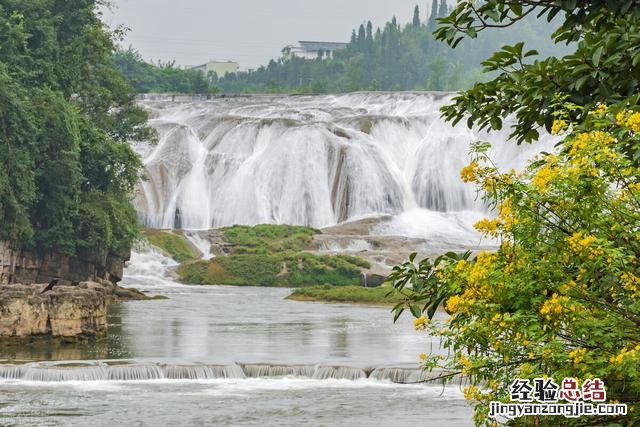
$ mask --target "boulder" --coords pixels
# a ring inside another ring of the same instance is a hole
[[[39,294],[46,285],[28,285],[17,284],[0,286],[0,337],[24,337],[42,335],[57,337],[73,337],[99,335],[105,333],[107,329],[107,299],[105,294],[91,289],[85,289],[75,286],[57,286],[51,291],[44,294]]]
[[[52,291],[40,294],[47,284],[22,284],[0,285],[0,337],[20,337],[43,336],[67,338],[94,336],[104,334],[107,330],[107,308],[109,303],[127,300],[150,299],[135,289],[125,289],[105,280],[76,283],[76,285],[62,284],[56,285]]]

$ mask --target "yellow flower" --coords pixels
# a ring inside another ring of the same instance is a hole
[[[628,117],[626,121],[626,126],[635,132],[640,132],[640,114],[639,112],[635,112]]]
[[[458,295],[454,295],[447,300],[446,305],[447,310],[451,313],[455,313],[459,310],[462,300],[462,298]]]
[[[570,247],[574,252],[579,253],[588,247],[598,239],[592,235],[583,236],[583,232],[579,232],[572,235],[572,236],[566,239]]]
[[[426,316],[422,315],[422,316],[414,320],[414,324],[415,330],[424,330],[426,329],[426,325],[429,321],[429,320]]]
[[[463,392],[465,399],[470,400],[475,400],[482,396],[478,387],[473,385],[471,385],[464,388]]]
[[[578,364],[583,361],[588,350],[584,349],[575,349],[569,353],[569,356],[572,360],[574,364]]]
[[[557,135],[567,128],[567,122],[563,120],[559,119],[553,121],[551,132],[553,135]]]
[[[421,361],[425,361],[427,357],[428,356],[424,353],[420,353],[419,356],[419,358]]]
[[[471,182],[475,182],[478,177],[479,166],[477,162],[473,161],[467,166],[463,168],[461,172],[461,176],[462,180],[466,183]]]
[[[536,173],[532,180],[532,183],[536,189],[542,193],[547,192],[549,183],[552,182],[557,175],[557,171],[554,166],[550,165],[546,165]]]
[[[474,224],[474,228],[482,233],[496,237],[498,234],[498,228],[501,224],[501,221],[498,219],[488,220],[490,219],[484,219]]]
[[[628,111],[626,110],[622,110],[616,114],[616,124],[619,125],[624,125],[626,120],[626,118]]]
[[[594,111],[595,114],[601,114],[599,115],[606,113],[608,110],[608,106],[602,103],[598,103],[595,110]]]
[[[570,310],[568,304],[571,300],[565,296],[559,296],[558,294],[554,293],[550,299],[546,300],[540,309],[540,314],[545,315],[548,320],[550,320],[552,315],[558,315]]]

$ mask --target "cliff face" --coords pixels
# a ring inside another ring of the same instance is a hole
[[[83,287],[73,286],[56,286],[53,291],[40,295],[43,285],[0,285],[0,337],[24,337],[36,335],[48,335],[56,337],[68,337],[98,335],[107,331],[107,294],[83,283]]]
[[[125,259],[121,259],[110,255],[99,262],[91,262],[53,252],[41,255],[31,252],[15,249],[11,242],[0,241],[0,284],[22,283],[24,284],[49,282],[52,278],[58,278],[68,282],[77,281],[106,280],[117,284],[122,278]]]

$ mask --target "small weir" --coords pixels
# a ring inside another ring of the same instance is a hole
[[[122,361],[96,361],[94,362],[75,362],[71,363],[41,362],[21,364],[0,364],[0,380],[14,380],[40,382],[101,381],[149,381],[166,379],[173,380],[196,380],[293,377],[320,380],[339,379],[352,381],[366,379],[403,384],[412,384],[441,381],[446,374],[441,371],[428,372],[418,368],[389,367],[363,368],[344,366],[312,365],[243,364],[218,365],[198,364],[141,363]]]

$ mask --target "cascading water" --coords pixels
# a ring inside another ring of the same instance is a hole
[[[107,381],[201,380],[260,378],[279,378],[290,377],[320,380],[339,379],[355,381],[365,379],[391,382],[400,384],[423,383],[438,381],[447,373],[437,370],[429,372],[419,368],[397,367],[362,368],[346,366],[304,365],[233,364],[225,365],[191,364],[142,363],[126,361],[80,361],[72,363],[64,362],[35,362],[22,365],[8,364],[0,364],[0,379],[32,382]]]
[[[160,138],[158,146],[136,145],[144,160],[147,180],[142,181],[135,204],[143,223],[154,228],[208,229],[237,224],[253,225],[263,223],[306,225],[322,227],[362,217],[420,211],[455,214],[438,216],[446,221],[458,222],[460,212],[483,212],[483,207],[472,187],[461,182],[458,171],[468,163],[469,143],[479,139],[489,139],[494,142],[493,158],[502,168],[520,168],[533,152],[549,147],[549,139],[533,147],[520,147],[506,142],[508,130],[490,135],[472,132],[462,125],[451,127],[440,118],[439,108],[450,101],[451,95],[431,93],[357,93],[337,96],[258,96],[216,99],[212,101],[171,101],[167,99],[148,99],[140,102],[152,112],[151,125],[158,130]],[[425,219],[419,215],[409,215],[404,221],[412,218]]]

